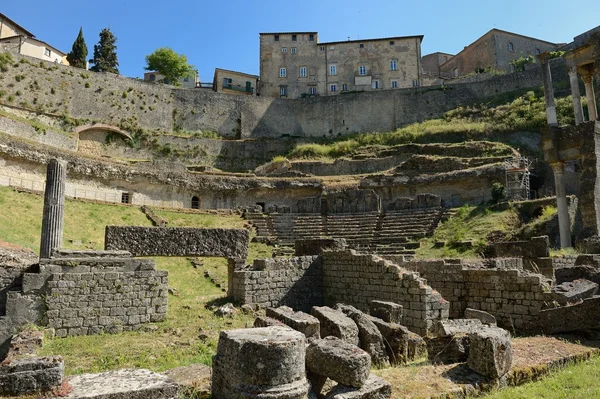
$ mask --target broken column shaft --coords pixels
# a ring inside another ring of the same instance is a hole
[[[47,167],[47,174],[44,201],[40,253],[40,258],[45,259],[50,258],[53,249],[61,247],[64,227],[64,205],[67,162],[51,159]]]

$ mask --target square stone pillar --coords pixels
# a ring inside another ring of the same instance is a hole
[[[572,246],[571,235],[570,221],[568,209],[568,204],[566,194],[564,176],[564,162],[555,162],[551,164],[554,173],[557,205],[560,237],[560,248],[568,248]]]
[[[590,122],[591,121],[596,120],[598,116],[596,103],[593,84],[593,73],[589,73],[582,75],[583,82],[584,80],[586,98],[587,102],[588,112]]]
[[[568,71],[570,82],[571,90],[574,111],[575,121],[576,126],[580,124],[584,121],[583,115],[583,111],[581,101],[581,96],[579,86],[578,74],[576,66],[569,67],[569,71]]]

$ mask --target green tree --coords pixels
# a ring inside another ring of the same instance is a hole
[[[187,58],[185,55],[176,53],[171,48],[163,47],[156,50],[152,53],[146,56],[146,66],[144,70],[155,71],[164,76],[164,82],[174,85],[180,85],[179,79],[187,76],[194,72],[194,67],[188,64]]]
[[[100,39],[98,44],[94,45],[94,53],[93,58],[88,60],[95,65],[89,69],[92,71],[99,72],[109,72],[119,74],[116,50],[116,38],[109,28],[104,28],[99,35]]]
[[[72,49],[67,55],[67,60],[71,66],[85,69],[87,60],[88,50],[84,38],[82,28],[81,26],[79,33],[76,39],[73,44]]]
[[[505,187],[502,183],[497,182],[492,184],[491,193],[492,199],[494,203],[498,203],[507,196],[507,191]]]
[[[536,58],[531,55],[527,55],[529,56],[525,57],[522,55],[517,59],[513,60],[509,63],[514,67],[514,71],[524,71],[526,66],[527,65],[536,63],[535,59]]]

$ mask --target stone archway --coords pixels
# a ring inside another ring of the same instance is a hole
[[[105,124],[97,123],[95,124],[89,124],[80,126],[75,129],[74,133],[78,139],[77,151],[87,154],[98,156],[110,156],[121,155],[129,149],[129,144],[133,139],[131,135],[117,127]]]

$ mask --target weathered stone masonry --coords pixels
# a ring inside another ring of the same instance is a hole
[[[23,279],[23,294],[28,295],[38,295],[43,298],[44,304],[43,324],[56,329],[56,335],[60,337],[76,335],[89,335],[103,332],[114,333],[139,329],[143,323],[164,321],[167,311],[168,275],[166,271],[156,271],[153,259],[132,259],[130,254],[119,252],[100,252],[75,251],[59,253],[53,258],[40,262],[40,273],[26,273]]]
[[[403,325],[420,334],[426,334],[435,320],[447,318],[449,305],[438,292],[429,287],[426,281],[413,272],[408,272],[391,263],[376,256],[359,254],[353,250],[325,252],[322,256],[311,256],[292,258],[277,258],[256,261],[252,269],[234,271],[230,277],[233,281],[233,294],[235,299],[245,303],[257,303],[263,306],[279,306],[284,305],[307,311],[313,306],[332,305],[341,302],[354,306],[364,311],[368,311],[371,300],[386,300],[400,303],[404,308]]]

